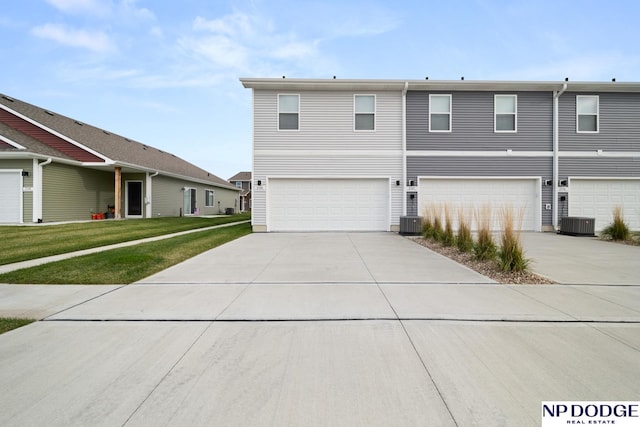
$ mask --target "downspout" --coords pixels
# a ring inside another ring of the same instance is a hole
[[[407,179],[407,159],[406,136],[406,96],[408,89],[409,82],[405,82],[404,87],[402,93],[402,216],[407,216],[407,199],[406,189]]]
[[[145,218],[152,218],[152,196],[153,192],[152,183],[152,178],[153,178],[159,175],[159,171],[157,171],[151,175],[147,172],[146,186],[146,190],[147,196],[145,199]]]
[[[567,89],[567,83],[563,83],[562,89],[559,91],[554,91],[553,100],[553,160],[552,183],[553,187],[552,212],[552,225],[554,230],[557,231],[558,227],[558,191],[559,169],[559,98]]]
[[[33,222],[39,223],[43,221],[43,167],[48,165],[52,163],[52,158],[48,158],[45,162],[37,163],[37,170],[35,171],[34,182],[34,186],[33,203],[34,203],[32,215]]]

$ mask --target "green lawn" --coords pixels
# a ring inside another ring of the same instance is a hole
[[[38,226],[0,226],[0,238],[2,242],[2,249],[0,253],[0,265],[64,253],[117,243],[177,232],[250,219],[250,214],[239,214],[234,216],[209,218],[199,217],[178,217],[115,221],[113,220]]]
[[[0,275],[0,283],[31,284],[129,284],[174,265],[207,250],[251,233],[251,225],[246,223],[218,229],[208,230],[158,241],[141,244],[129,247],[116,249],[19,270]]]
[[[4,333],[9,331],[20,327],[26,325],[35,321],[34,319],[12,318],[0,318],[0,334]]]

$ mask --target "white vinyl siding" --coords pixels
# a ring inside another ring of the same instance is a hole
[[[599,96],[586,96],[576,95],[576,129],[578,133],[598,133],[599,129]]]
[[[431,94],[429,97],[429,132],[451,132],[452,114],[451,115],[452,103],[452,95],[439,95]]]
[[[376,100],[375,95],[354,95],[354,130],[359,131],[371,131],[375,130],[375,122]]]
[[[278,97],[278,130],[299,130],[300,96],[296,94],[280,94]]]
[[[517,95],[495,95],[494,100],[494,132],[517,132]]]
[[[253,177],[256,183],[260,180],[262,185],[254,186],[252,192],[252,225],[266,227],[267,218],[266,213],[267,196],[270,190],[267,179],[291,177],[332,178],[386,177],[394,183],[390,190],[391,210],[390,225],[397,225],[402,211],[402,186],[395,186],[395,181],[402,179],[402,92],[383,91],[375,93],[376,103],[375,132],[354,132],[354,93],[343,91],[306,91],[299,94],[303,100],[300,118],[300,132],[278,132],[273,125],[277,118],[277,91],[255,90],[253,99],[254,105],[254,164]]]

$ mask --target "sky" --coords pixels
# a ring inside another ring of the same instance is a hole
[[[572,81],[640,81],[640,3],[636,0],[474,0],[440,1],[368,0],[364,1],[330,0],[0,0],[0,92],[177,155],[226,180],[239,171],[251,171],[252,122],[251,90],[242,88],[240,77],[339,78],[460,80],[532,80],[559,81],[568,76]]]

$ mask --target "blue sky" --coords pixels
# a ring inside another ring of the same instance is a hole
[[[251,92],[240,85],[239,77],[357,78],[424,79],[509,80],[577,80],[600,81],[640,81],[640,2],[611,0],[439,1],[401,1],[205,0],[5,0],[0,11],[0,92],[173,153],[225,179],[239,171],[251,169]]]

